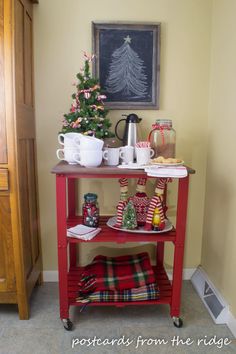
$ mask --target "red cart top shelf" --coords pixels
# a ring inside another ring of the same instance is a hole
[[[65,175],[71,178],[95,178],[93,177],[102,178],[119,178],[123,176],[130,178],[137,178],[146,177],[147,175],[145,171],[141,169],[135,169],[137,170],[131,169],[119,168],[115,166],[107,166],[103,165],[98,167],[83,167],[79,165],[71,165],[64,161],[61,161],[53,168],[51,172],[58,175]],[[191,167],[185,166],[187,168],[188,174],[193,174],[196,172]],[[151,178],[157,178],[155,177],[148,177]]]

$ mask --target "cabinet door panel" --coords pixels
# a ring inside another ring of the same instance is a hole
[[[0,191],[7,191],[9,188],[9,182],[8,169],[4,168],[5,169],[1,168],[0,169]]]
[[[15,54],[16,52],[15,59],[16,80],[16,99],[17,103],[20,103],[24,104],[25,102],[25,90],[24,67],[24,7],[21,1],[20,0],[16,0],[15,3]]]
[[[25,274],[28,278],[39,257],[39,220],[38,215],[37,192],[36,152],[35,149],[35,125],[33,79],[33,56],[32,33],[32,3],[28,0],[14,0],[15,4],[15,24],[17,35],[15,39],[15,79],[17,96],[16,101],[17,143],[18,141],[18,158],[20,211],[22,230],[23,254]]]
[[[32,139],[28,140],[27,151],[27,159],[28,163],[27,168],[27,174],[29,194],[29,203],[30,219],[31,241],[32,260],[35,265],[39,255],[39,244],[38,221],[37,198],[36,171],[35,167],[36,163],[35,158],[35,141]]]
[[[13,251],[12,235],[11,222],[11,216],[9,196],[7,195],[0,194],[0,291],[11,291],[15,289],[15,277]]]
[[[32,64],[32,59],[33,61],[32,52],[32,20],[28,13],[29,12],[26,12],[25,17],[25,103],[30,106],[33,106],[33,83]]]
[[[28,276],[37,260],[39,255],[39,245],[38,222],[37,197],[36,181],[35,170],[35,162],[34,155],[35,157],[34,139],[21,139],[19,143],[19,158],[18,160],[20,172],[20,197],[21,217],[22,233],[23,241],[24,263],[25,270],[26,276]]]
[[[26,277],[30,274],[33,264],[32,260],[31,241],[30,215],[29,193],[28,182],[28,176],[27,169],[28,171],[27,150],[27,140],[20,139],[19,143],[18,154],[18,161],[20,174],[19,176],[20,198],[21,220],[22,234],[24,261],[24,265]]]
[[[7,151],[6,130],[6,126],[5,105],[5,92],[4,71],[4,1],[0,0],[0,163],[7,163]]]

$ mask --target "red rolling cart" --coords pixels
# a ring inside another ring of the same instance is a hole
[[[119,243],[149,241],[157,243],[156,250],[156,264],[153,268],[157,278],[157,282],[160,290],[160,296],[158,300],[153,300],[129,302],[96,302],[90,303],[90,306],[114,306],[139,305],[170,304],[170,314],[173,319],[174,325],[178,327],[182,327],[182,321],[180,317],[180,307],[184,249],[186,225],[188,195],[189,175],[196,172],[188,167],[188,177],[178,179],[178,189],[177,206],[176,227],[169,232],[154,234],[140,233],[136,234],[115,230],[108,227],[106,223],[109,217],[103,216],[100,223],[102,231],[90,241],[85,241],[73,238],[67,238],[67,228],[82,223],[82,217],[76,214],[76,202],[75,183],[77,179],[86,178],[119,178],[123,177],[130,178],[137,178],[146,177],[146,173],[142,170],[136,170],[120,169],[116,167],[104,166],[96,168],[85,168],[78,165],[70,165],[65,162],[61,162],[52,169],[52,173],[56,174],[57,227],[58,245],[59,298],[60,304],[60,317],[66,330],[71,330],[73,325],[69,318],[69,310],[70,306],[81,306],[81,303],[76,302],[78,287],[78,280],[83,268],[79,265],[79,261],[76,250],[76,244],[83,242],[110,242]],[[164,250],[165,242],[172,242],[174,246],[173,280],[169,280],[163,265],[164,257]]]

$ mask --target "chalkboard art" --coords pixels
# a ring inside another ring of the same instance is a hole
[[[160,62],[160,24],[112,24],[92,23],[93,37],[93,52],[95,55],[95,64],[93,70],[94,76],[98,78],[105,95],[107,96],[106,102],[106,106],[112,109],[159,109],[159,84]]]

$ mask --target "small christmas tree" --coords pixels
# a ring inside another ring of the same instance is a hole
[[[72,95],[73,101],[69,113],[64,115],[62,133],[75,132],[81,133],[87,135],[94,136],[101,139],[112,137],[115,135],[109,131],[111,124],[109,118],[106,118],[108,111],[104,106],[103,100],[107,97],[103,94],[102,94],[98,79],[91,77],[90,68],[90,64],[95,55],[89,56],[84,52],[85,61],[84,62],[84,66],[81,70],[81,72],[77,74],[78,84],[75,84],[77,92]]]
[[[123,222],[122,227],[126,229],[132,229],[130,230],[137,228],[137,225],[136,212],[132,201],[129,201],[124,210],[123,215]]]

